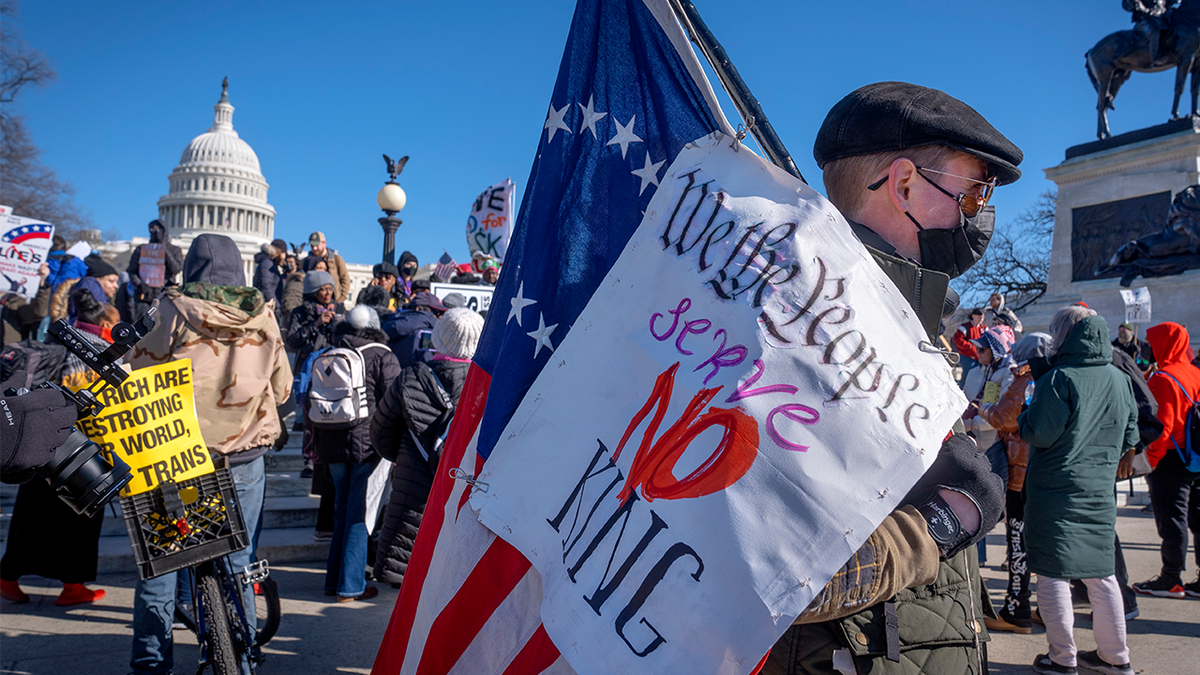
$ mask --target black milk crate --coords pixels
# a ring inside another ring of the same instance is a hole
[[[120,499],[125,522],[133,548],[140,578],[145,580],[215,559],[246,547],[249,541],[229,468],[222,467],[212,473],[173,484],[184,500],[183,508],[190,530],[185,536],[171,523],[165,507],[162,488]],[[186,503],[194,494],[195,499]]]

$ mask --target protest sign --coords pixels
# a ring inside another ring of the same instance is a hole
[[[193,399],[193,376],[190,358],[134,370],[120,387],[107,386],[97,396],[105,406],[99,415],[78,420],[78,428],[106,452],[114,454],[130,466],[134,477],[121,494],[128,496],[152,490],[166,480],[182,481],[213,472],[214,468],[199,427]]]
[[[554,326],[537,325],[530,348],[553,353],[508,423],[469,495],[482,523],[521,552],[540,573],[543,627],[577,673],[747,672],[892,510],[933,459],[965,403],[942,356],[920,345],[929,341],[911,307],[851,232],[843,217],[812,189],[716,133],[687,145],[664,174],[637,230],[564,339],[554,343]],[[524,297],[507,318],[533,327],[537,298]]]
[[[0,292],[14,293],[32,300],[41,284],[37,269],[47,260],[55,227],[48,223],[15,215],[9,206],[0,206],[0,274],[3,278],[0,282]]]
[[[147,243],[140,247],[138,275],[147,286],[159,288],[165,286],[166,276],[165,258],[166,254],[165,245],[158,243]]]
[[[1125,307],[1125,321],[1134,324],[1151,322],[1151,297],[1148,288],[1143,286],[1135,289],[1121,289],[1120,293],[1123,299]]]
[[[463,295],[466,299],[466,307],[478,313],[482,313],[489,310],[494,291],[494,287],[486,286],[467,286],[455,284],[439,283],[432,283],[431,292],[443,302],[448,294],[455,293]]]
[[[506,179],[481,193],[473,203],[466,227],[466,235],[469,248],[472,254],[477,252],[493,257],[502,263],[511,237],[513,204],[515,185],[511,179]]]

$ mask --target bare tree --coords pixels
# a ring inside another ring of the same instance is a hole
[[[1057,196],[1054,190],[1046,190],[1035,203],[1011,222],[998,227],[983,258],[965,274],[954,281],[953,285],[962,298],[961,307],[983,305],[992,292],[998,292],[1005,296],[1007,305],[1014,310],[1019,310],[1029,305],[1046,293]]]
[[[39,160],[41,152],[31,139],[22,116],[15,114],[14,103],[19,93],[26,88],[44,86],[55,78],[54,68],[42,54],[28,45],[21,36],[19,25],[19,8],[16,0],[0,0],[0,202],[12,207],[16,214],[53,223],[57,231],[69,240],[78,236],[79,232],[92,227],[91,217],[74,203],[74,189],[69,183],[59,180],[54,171]]]

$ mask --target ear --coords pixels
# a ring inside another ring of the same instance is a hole
[[[888,180],[884,183],[889,199],[896,210],[900,212],[911,211],[911,196],[915,181],[919,178],[917,174],[916,166],[910,159],[902,157],[895,160],[889,168]]]

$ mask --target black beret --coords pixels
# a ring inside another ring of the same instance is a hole
[[[395,277],[399,277],[399,270],[394,264],[386,262],[382,262],[373,266],[372,271],[373,275],[389,274]]]
[[[973,108],[941,91],[902,82],[882,82],[864,86],[846,96],[831,109],[818,132],[814,148],[814,158],[821,169],[830,161],[849,157],[902,150],[927,145],[944,145],[975,156],[987,162],[1001,185],[1015,182],[1022,174],[1017,167],[1023,159],[1022,151],[998,131]]]

